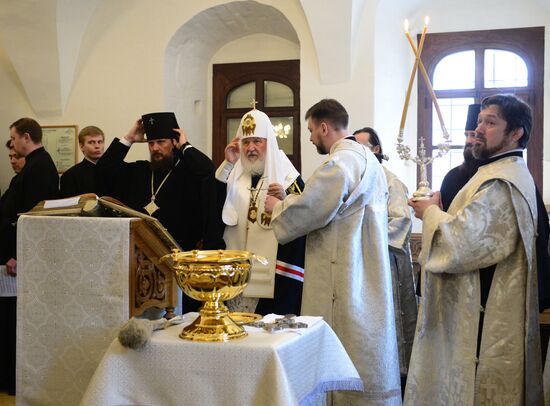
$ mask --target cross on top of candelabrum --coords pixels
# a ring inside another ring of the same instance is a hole
[[[396,149],[401,160],[409,160],[419,165],[420,171],[420,180],[417,191],[413,192],[413,200],[418,200],[428,198],[434,194],[429,187],[426,174],[426,166],[432,163],[434,159],[441,157],[447,153],[450,147],[450,136],[445,126],[437,98],[434,91],[427,73],[421,59],[421,53],[423,48],[429,19],[426,15],[419,44],[417,48],[408,31],[409,27],[408,20],[405,20],[405,34],[408,41],[415,56],[415,61],[411,72],[401,119],[397,141]],[[413,84],[416,76],[417,70],[419,70],[427,87],[438,117],[443,135],[444,141],[437,146],[438,150],[436,156],[426,157],[425,138],[420,136],[419,142],[418,155],[413,157],[411,154],[411,148],[407,145],[403,144],[405,123]]]

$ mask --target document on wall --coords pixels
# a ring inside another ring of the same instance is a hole
[[[17,296],[17,278],[12,276],[8,275],[5,265],[0,265],[0,297],[10,297]]]

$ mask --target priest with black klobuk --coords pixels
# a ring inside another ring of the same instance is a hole
[[[221,222],[216,214],[216,196],[214,174],[214,166],[211,160],[188,142],[185,132],[179,127],[173,112],[144,114],[122,139],[115,138],[97,164],[100,177],[101,188],[104,193],[117,199],[131,208],[157,218],[179,244],[182,250],[224,248]],[[123,161],[134,142],[148,142],[150,161],[142,160],[130,163]],[[197,309],[199,303],[183,295],[184,311],[191,311]]]

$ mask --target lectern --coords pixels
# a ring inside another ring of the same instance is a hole
[[[17,404],[78,405],[92,375],[105,351],[116,336],[121,325],[133,315],[138,315],[151,306],[162,308],[171,316],[177,303],[177,289],[170,270],[157,262],[158,258],[171,251],[166,243],[143,218],[109,218],[42,216],[22,215],[18,221],[17,250],[18,255],[17,352]]]

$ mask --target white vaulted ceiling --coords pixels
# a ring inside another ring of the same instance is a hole
[[[0,40],[15,69],[28,97],[30,103],[37,115],[50,116],[61,114],[64,109],[71,89],[81,41],[93,12],[101,0],[37,0],[33,1],[17,1],[3,2],[0,8]]]

